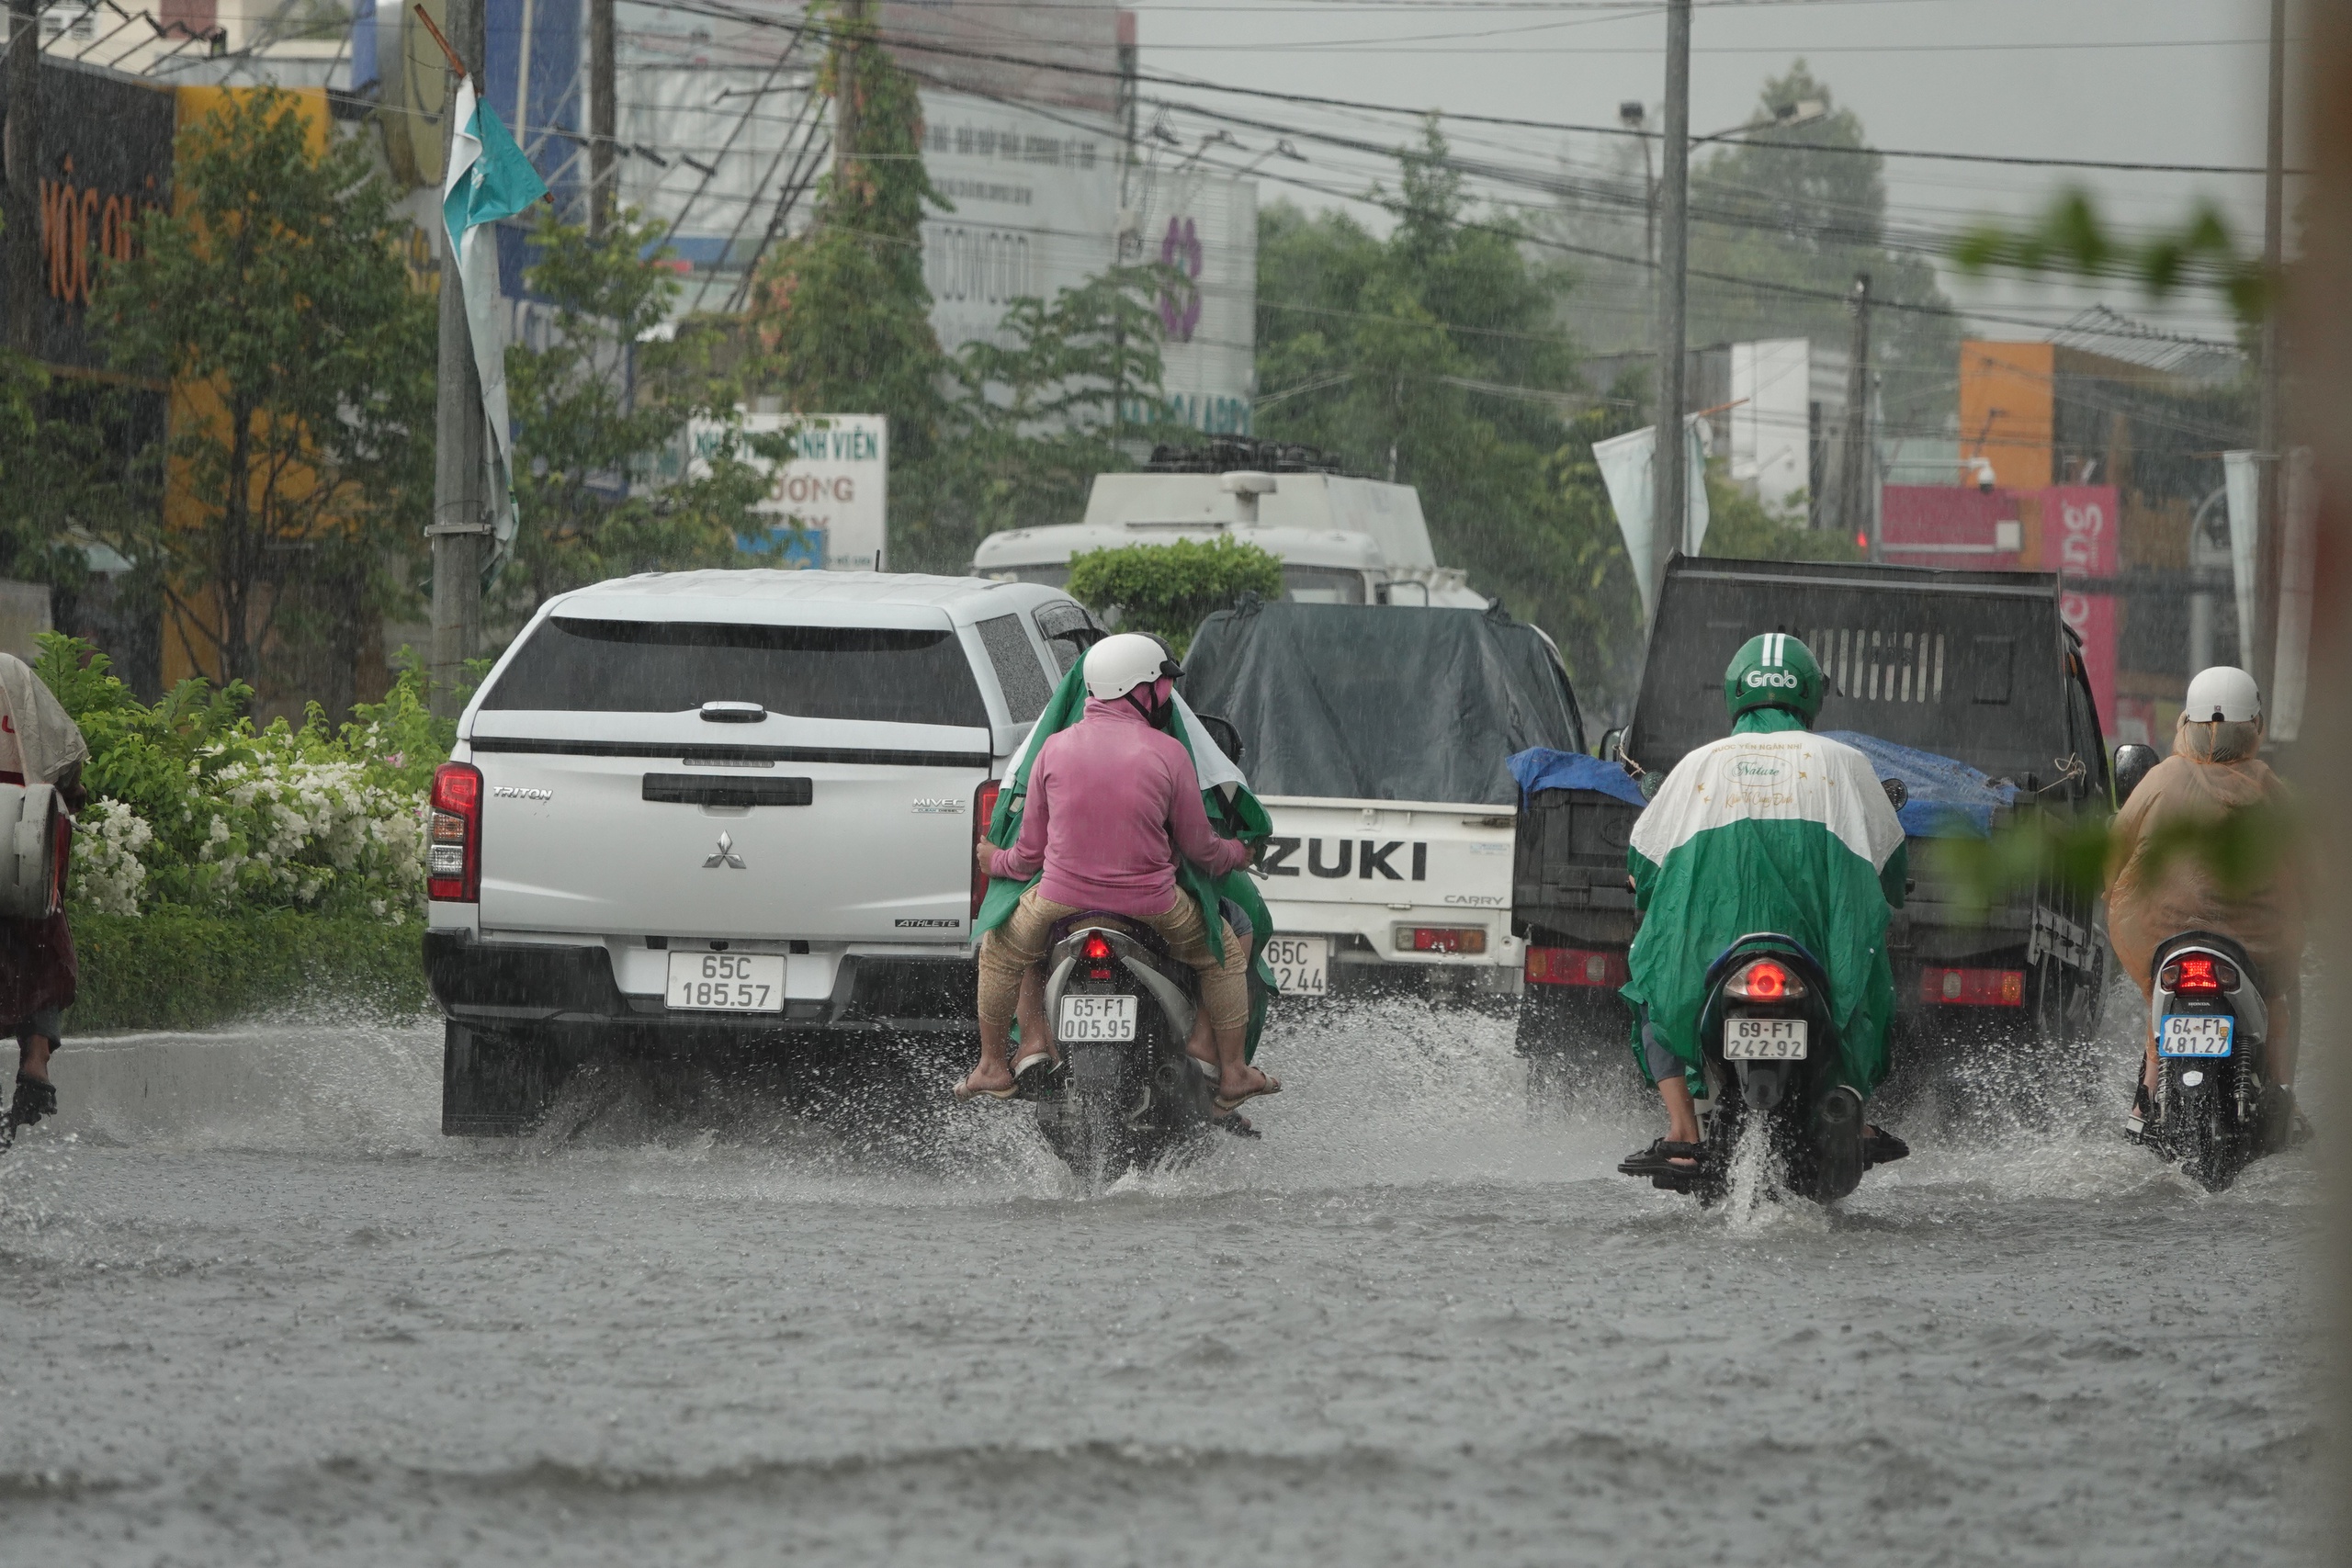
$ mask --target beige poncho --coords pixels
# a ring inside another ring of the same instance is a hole
[[[2160,824],[2189,818],[2216,819],[2236,809],[2262,806],[2291,816],[2293,800],[2284,783],[2254,754],[2261,742],[2259,723],[2191,723],[2184,716],[2176,730],[2174,753],[2152,770],[2114,819],[2109,858],[2109,925],[2113,951],[2145,995],[2150,990],[2153,954],[2157,943],[2185,931],[2201,930],[2233,937],[2245,946],[2274,992],[2293,985],[2302,952],[2304,903],[2298,862],[2290,852],[2256,889],[2234,896],[2224,891],[2218,876],[2191,852],[2175,853],[2153,877],[2147,862],[2151,835]]]
[[[20,771],[28,782],[55,783],[71,765],[88,757],[88,747],[80,730],[57,698],[27,663],[14,655],[0,653],[0,717],[6,721],[6,731],[0,734],[0,771]],[[12,765],[7,755],[14,750],[21,756],[21,767]]]

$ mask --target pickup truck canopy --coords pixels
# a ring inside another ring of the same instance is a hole
[[[1819,661],[1830,686],[1815,727],[1817,731],[1856,731],[1906,748],[1962,761],[1993,778],[2047,784],[2065,771],[2062,760],[2078,754],[2095,782],[2106,773],[2086,691],[2070,720],[2069,636],[2061,616],[2055,573],[1943,570],[1859,564],[1678,558],[1670,563],[1625,751],[1645,770],[1664,774],[1690,751],[1729,732],[1723,694],[1724,669],[1742,642],[1761,632],[1782,631],[1800,637]]]
[[[1244,767],[1261,795],[1351,800],[1388,800],[1515,806],[1520,795],[1506,759],[1531,747],[1582,750],[1581,723],[1566,674],[1543,634],[1497,610],[1390,608],[1278,602],[1213,614],[1202,624],[1186,658],[1185,696],[1199,712],[1230,719],[1245,740]]]

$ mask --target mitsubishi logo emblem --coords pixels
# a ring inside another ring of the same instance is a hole
[[[716,852],[703,862],[703,869],[716,869],[724,866],[734,869],[747,869],[746,863],[735,851],[729,833],[722,831],[718,840]]]

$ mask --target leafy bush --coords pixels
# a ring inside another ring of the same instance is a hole
[[[1096,611],[1117,610],[1120,628],[1159,635],[1182,659],[1199,623],[1211,613],[1230,606],[1248,592],[1272,600],[1282,592],[1281,559],[1260,547],[1222,534],[1212,542],[1178,541],[1163,545],[1142,545],[1087,552],[1071,557],[1068,588],[1071,595]]]
[[[69,894],[79,910],[129,916],[157,907],[226,912],[285,908],[367,916],[399,925],[423,911],[423,815],[432,771],[449,752],[454,727],[430,715],[419,672],[404,671],[381,704],[357,705],[353,722],[333,728],[314,703],[299,729],[280,719],[257,731],[243,712],[252,694],[241,682],[218,689],[200,680],[187,680],[154,705],[145,705],[110,671],[109,660],[83,640],[45,635],[38,671],[80,726],[92,751],[83,777],[96,798],[82,817]]]
[[[334,917],[284,908],[222,915],[161,908],[138,918],[84,910],[75,911],[73,924],[82,977],[68,1027],[75,1033],[209,1027],[277,1009],[332,1008],[342,1017],[356,1005],[389,1018],[421,1012],[428,999],[420,953],[421,930],[414,921],[399,926],[368,917]]]

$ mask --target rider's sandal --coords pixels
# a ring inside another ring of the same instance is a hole
[[[1213,1101],[1216,1113],[1220,1117],[1230,1115],[1242,1104],[1250,1099],[1279,1094],[1282,1090],[1281,1081],[1272,1075],[1261,1073],[1264,1080],[1263,1087],[1249,1090],[1238,1096],[1228,1097],[1218,1095]]]
[[[1675,1142],[1660,1137],[1645,1149],[1621,1161],[1616,1169],[1621,1174],[1643,1178],[1695,1178],[1701,1173],[1699,1163],[1706,1153],[1703,1144]],[[1690,1163],[1676,1164],[1677,1159]]]
[[[953,1089],[954,1098],[959,1102],[980,1099],[1001,1101],[1012,1100],[1019,1091],[1018,1082],[1002,1088],[981,1088],[973,1086],[970,1074]]]
[[[1262,1134],[1247,1117],[1237,1111],[1212,1118],[1210,1125],[1238,1137],[1253,1140],[1261,1138]]]
[[[1867,1129],[1860,1143],[1865,1168],[1886,1164],[1907,1157],[1910,1152],[1907,1142],[1883,1128],[1871,1127]]]
[[[2154,1119],[2153,1102],[2146,1084],[2143,1081],[2136,1083],[2132,1109],[2123,1123],[2124,1136],[2134,1142],[2144,1141],[2146,1124]]]
[[[1049,1069],[1055,1059],[1051,1051],[1040,1049],[1022,1056],[1012,1064],[1012,1072],[1017,1086],[1025,1077],[1042,1067]]]

